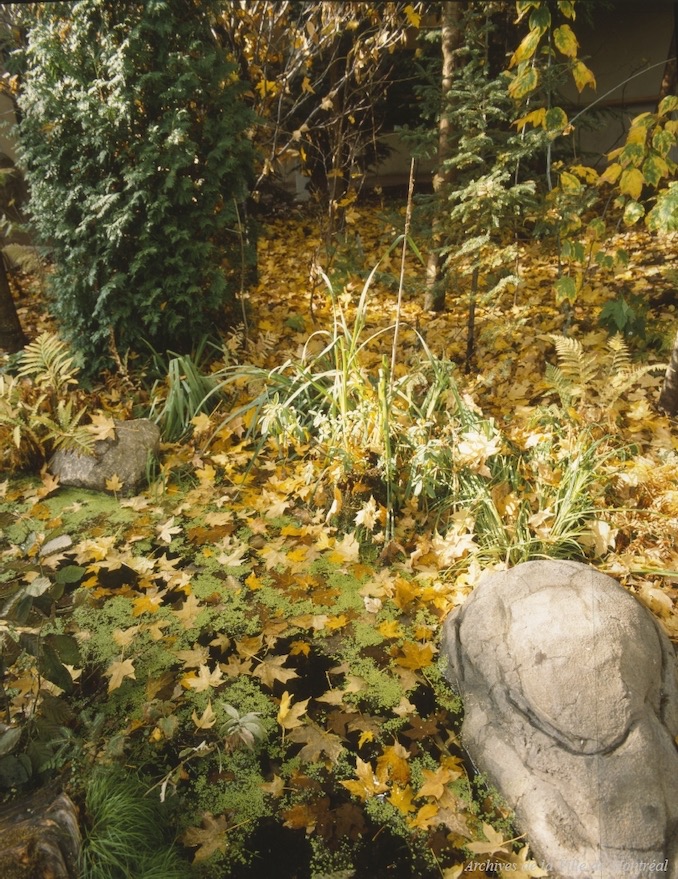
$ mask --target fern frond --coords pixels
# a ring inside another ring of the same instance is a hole
[[[562,370],[551,364],[547,364],[545,370],[545,382],[558,394],[562,406],[566,409],[570,406],[573,393],[573,384],[570,378],[565,375]]]
[[[599,366],[594,354],[586,354],[581,344],[577,339],[553,334],[549,334],[555,346],[561,372],[568,379],[572,382],[571,394],[584,397],[599,372]]]
[[[21,356],[21,363],[18,373],[19,377],[31,377],[37,386],[48,386],[58,392],[64,389],[69,385],[77,383],[75,377],[79,369],[74,364],[68,346],[59,337],[52,333],[44,332],[28,345],[24,349]]]
[[[642,377],[654,371],[664,371],[666,368],[666,364],[653,363],[655,364],[645,364],[632,367],[627,367],[626,371],[615,372],[610,375],[601,392],[601,400],[607,405],[613,404],[636,384],[637,384]]]
[[[40,424],[45,430],[46,434],[42,440],[42,444],[46,447],[51,446],[53,450],[60,449],[74,451],[84,454],[92,454],[94,450],[96,439],[92,433],[81,423],[86,411],[86,407],[82,407],[78,412],[73,413],[73,400],[64,401],[60,400],[52,418],[45,414],[34,417],[34,423]]]
[[[613,376],[619,373],[625,373],[632,367],[631,354],[626,342],[621,334],[617,334],[608,339],[607,346],[612,355],[609,367],[609,373]]]

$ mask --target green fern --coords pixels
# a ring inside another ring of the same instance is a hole
[[[53,418],[46,415],[37,415],[35,421],[44,427],[46,431],[43,441],[43,445],[49,445],[52,450],[74,451],[85,455],[92,454],[94,450],[96,439],[92,432],[81,423],[86,411],[86,406],[74,413],[73,408],[73,399],[59,401]]]
[[[96,438],[82,423],[86,411],[85,407],[77,408],[79,393],[70,385],[78,385],[75,376],[77,371],[67,345],[53,334],[43,333],[25,348],[16,377],[0,376],[0,461],[13,468],[41,466],[58,449],[77,451],[84,454],[92,453]]]
[[[52,333],[44,332],[24,348],[21,358],[21,364],[17,374],[21,377],[31,378],[35,385],[39,387],[47,387],[57,393],[64,391],[68,386],[77,384],[76,376],[78,369],[74,364],[69,347],[59,337]]]

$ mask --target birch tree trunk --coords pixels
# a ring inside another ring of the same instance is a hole
[[[426,291],[424,305],[426,310],[441,311],[445,306],[445,294],[443,260],[440,250],[444,243],[445,233],[445,221],[444,192],[451,179],[451,171],[446,165],[446,161],[452,155],[453,142],[451,126],[448,115],[450,100],[449,94],[452,87],[455,67],[455,50],[460,46],[463,36],[461,27],[463,8],[463,2],[441,2],[442,36],[442,90],[438,140],[437,169],[433,179],[433,186],[436,197],[435,212],[432,229],[432,244],[426,270]]]

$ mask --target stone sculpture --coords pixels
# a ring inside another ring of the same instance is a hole
[[[485,573],[467,602],[448,617],[444,627],[442,656],[447,660],[446,675],[464,700],[463,743],[476,766],[485,773],[515,811],[518,826],[551,879],[643,879],[656,875],[678,879],[678,675],[675,650],[653,615],[613,579],[582,563],[550,560],[527,562],[505,572]]]
[[[86,455],[71,451],[57,451],[50,463],[49,469],[52,474],[58,476],[62,485],[102,491],[107,490],[106,482],[116,476],[121,484],[120,492],[124,494],[133,493],[146,477],[149,456],[157,454],[161,433],[155,423],[147,419],[137,419],[124,422],[115,422],[115,438],[97,441],[93,455]]]

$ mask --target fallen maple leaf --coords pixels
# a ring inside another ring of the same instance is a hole
[[[173,515],[169,520],[157,526],[156,529],[159,541],[168,545],[171,544],[174,535],[181,533],[181,526],[174,526],[175,518]]]
[[[194,862],[201,862],[208,859],[217,851],[224,852],[227,847],[228,819],[224,814],[216,818],[208,812],[202,816],[202,827],[189,827],[184,833],[180,840],[188,847],[198,847],[194,857]]]
[[[210,688],[217,687],[222,683],[223,673],[218,664],[211,672],[208,665],[201,665],[197,675],[193,674],[185,675],[182,679],[182,684],[185,688],[189,688],[199,692],[203,692]]]
[[[199,601],[195,595],[189,594],[184,601],[182,606],[178,611],[174,611],[174,615],[181,621],[183,627],[188,630],[195,627],[198,616],[202,608]]]
[[[113,639],[118,646],[122,648],[128,647],[132,642],[134,637],[140,630],[142,626],[136,625],[138,626],[131,626],[124,630],[117,628],[112,632]]]
[[[416,670],[430,666],[432,664],[434,651],[432,644],[420,644],[412,642],[406,642],[401,649],[403,655],[396,658],[395,662],[404,668],[409,669]]]
[[[331,761],[335,761],[343,751],[341,740],[338,736],[322,729],[314,723],[307,723],[301,727],[293,730],[288,737],[288,742],[299,743],[304,745],[298,755],[299,760],[313,762],[318,762],[323,754]]]
[[[444,795],[446,784],[462,776],[462,771],[455,771],[441,766],[436,771],[423,769],[422,773],[425,780],[417,793],[417,798],[428,796],[439,800]]]
[[[290,730],[302,725],[300,718],[306,711],[310,698],[293,705],[291,694],[285,690],[282,696],[279,711],[277,717],[277,721],[284,730]]]
[[[353,534],[349,533],[344,536],[341,540],[336,542],[333,550],[329,555],[329,560],[337,564],[359,562],[360,544]]]
[[[97,441],[111,439],[115,439],[116,435],[114,419],[99,412],[91,416],[91,424],[86,426],[87,431],[93,435]]]
[[[529,846],[525,845],[517,854],[510,853],[501,860],[506,862],[506,867],[502,870],[502,874],[520,879],[533,879],[533,877],[548,877],[548,871],[540,868],[534,860],[528,858],[529,850]]]
[[[192,418],[191,423],[194,428],[194,436],[199,436],[210,430],[212,426],[210,416],[206,413],[202,412]]]
[[[175,655],[177,659],[181,660],[186,668],[197,667],[204,665],[207,661],[209,654],[208,648],[197,643],[190,649],[176,651]]]
[[[249,546],[235,538],[225,538],[221,545],[226,551],[217,557],[217,561],[226,567],[237,567],[241,566],[243,561],[249,550]]]
[[[380,780],[385,781],[389,779],[401,785],[405,785],[409,780],[410,774],[410,770],[408,762],[409,757],[409,753],[397,740],[393,745],[385,747],[382,754],[377,759],[377,776]]]
[[[208,729],[214,726],[216,722],[216,715],[215,715],[211,705],[211,701],[208,701],[208,704],[200,717],[198,717],[197,712],[193,710],[192,719],[197,729]]]
[[[110,478],[105,480],[105,486],[108,491],[115,493],[119,491],[123,488],[123,484],[117,474],[113,474]]]
[[[509,850],[508,845],[511,840],[505,840],[502,834],[494,829],[490,824],[483,823],[483,832],[488,842],[473,842],[465,845],[466,848],[475,854],[498,854],[496,853],[508,854]]]
[[[399,810],[402,814],[407,815],[416,809],[413,803],[414,793],[409,785],[405,787],[393,786],[388,797],[389,802]]]
[[[440,822],[437,817],[438,813],[438,806],[434,803],[427,803],[419,809],[416,815],[408,820],[408,825],[414,829],[426,830],[432,827],[437,826]]]
[[[284,820],[284,826],[294,830],[304,829],[307,834],[312,833],[316,826],[317,820],[316,804],[312,803],[295,804],[282,813]]]
[[[358,512],[355,516],[354,521],[356,525],[365,527],[368,531],[372,531],[375,526],[379,521],[377,503],[372,495]]]
[[[123,679],[127,677],[135,679],[135,670],[132,660],[126,659],[127,660],[114,661],[109,665],[104,674],[109,677],[108,691],[109,693],[121,686]]]
[[[282,667],[290,655],[286,654],[277,656],[268,657],[261,661],[253,671],[253,675],[259,678],[264,685],[272,689],[275,682],[278,681],[284,684],[288,681],[299,676],[295,670]]]
[[[356,760],[356,774],[357,778],[353,780],[342,781],[339,783],[355,796],[364,801],[369,798],[388,791],[388,786],[384,781],[377,778],[370,763],[364,761],[357,757]]]
[[[163,598],[168,590],[160,590],[154,589],[134,599],[133,604],[133,616],[137,617],[145,613],[149,613],[153,614],[157,613],[161,606]]]
[[[261,783],[260,787],[264,792],[269,794],[276,799],[280,798],[284,792],[285,786],[284,780],[275,773],[272,780],[268,782]]]

